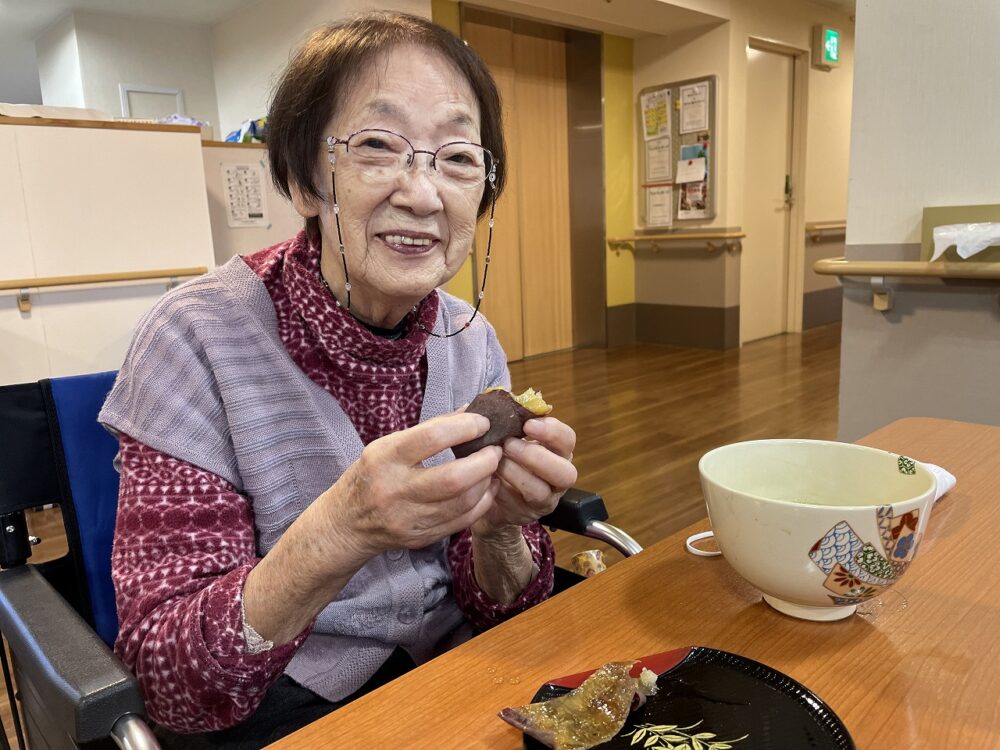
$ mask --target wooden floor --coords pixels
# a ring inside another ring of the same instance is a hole
[[[725,352],[649,345],[639,345],[607,350],[587,349],[542,356],[510,365],[515,391],[529,386],[541,390],[559,418],[573,427],[579,436],[574,461],[579,471],[578,486],[603,495],[613,523],[628,531],[645,546],[705,516],[697,468],[699,457],[713,447],[740,440],[769,437],[803,437],[836,439],[839,383],[840,325],[833,324],[798,334],[781,335]],[[65,553],[65,541],[55,529],[61,528],[57,510],[29,514],[29,528],[43,539],[31,561],[36,562]],[[557,562],[566,568],[576,551],[601,548],[609,565],[622,558],[597,541],[560,532],[556,534]],[[13,743],[13,731],[6,696],[1,696],[0,717]]]
[[[578,439],[574,462],[579,472],[578,486],[604,496],[611,522],[623,528],[645,546],[705,516],[697,466],[700,456],[714,447],[741,440],[770,437],[803,437],[827,439],[836,438],[839,383],[840,324],[832,324],[801,333],[778,336],[749,344],[737,350],[715,351],[644,345],[605,350],[588,349],[543,356],[511,365],[514,390],[530,387],[541,390],[559,418],[576,429]],[[585,549],[602,549],[609,564],[621,559],[619,555],[591,539],[556,533],[557,563],[566,567],[573,554]]]

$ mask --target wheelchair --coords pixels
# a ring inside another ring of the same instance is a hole
[[[111,576],[111,551],[118,497],[118,476],[113,466],[118,443],[95,419],[115,379],[115,371],[0,387],[0,569],[0,631],[11,652],[10,666],[1,647],[0,654],[18,745],[36,750],[119,747],[125,750],[158,750],[159,746],[149,726],[139,683],[110,650],[119,629]],[[600,539],[628,557],[642,549],[631,536],[606,522],[608,516],[602,497],[575,488],[566,493],[553,513],[541,520],[548,527]],[[63,557],[38,564],[28,564],[34,539],[28,534],[25,511],[57,503],[61,510],[69,552]],[[563,589],[581,578],[557,567],[556,586]],[[0,726],[0,750],[9,750],[6,734]]]

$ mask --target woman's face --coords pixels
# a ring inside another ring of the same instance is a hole
[[[336,196],[352,294],[352,307],[363,315],[368,309],[381,319],[386,308],[408,308],[456,274],[471,250],[483,185],[471,188],[453,184],[431,171],[429,154],[417,154],[410,168],[390,179],[370,177],[340,144],[335,149]],[[407,138],[415,149],[433,151],[443,144],[458,141],[480,143],[480,111],[468,81],[439,54],[418,46],[400,46],[386,53],[354,82],[331,121],[325,135],[344,139],[362,129],[390,130]],[[331,201],[317,206],[323,233],[324,271],[342,276],[333,206]],[[330,165],[324,147],[316,182],[330,187]]]

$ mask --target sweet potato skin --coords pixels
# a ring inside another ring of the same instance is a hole
[[[509,437],[524,437],[523,425],[528,420],[537,416],[515,401],[510,392],[498,389],[478,394],[469,405],[466,412],[482,414],[490,420],[490,428],[486,433],[478,438],[453,447],[453,452],[457,458],[463,458],[487,446],[500,445]]]

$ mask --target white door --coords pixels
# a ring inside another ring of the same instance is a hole
[[[784,333],[788,292],[787,287],[789,232],[789,206],[785,196],[791,173],[793,93],[793,57],[748,47],[746,162],[744,189],[744,230],[746,234],[741,256],[740,333],[741,343]]]

